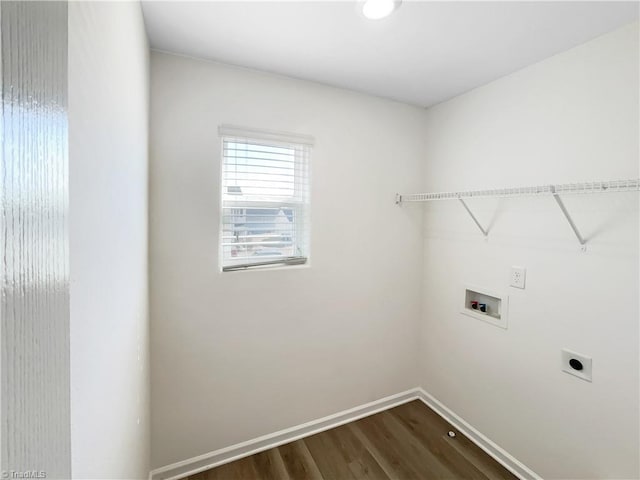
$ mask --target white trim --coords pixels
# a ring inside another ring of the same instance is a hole
[[[152,470],[149,476],[150,480],[177,480],[223,464],[231,462],[308,436],[330,429],[420,398],[421,393],[419,389],[415,388],[374,401],[331,415],[296,426],[217,450],[186,460]]]
[[[431,395],[421,388],[415,388],[328,416],[214,451],[152,470],[149,475],[149,480],[176,480],[288,443],[380,412],[414,400],[419,399],[505,468],[522,480],[543,480],[540,476],[477,430]]]
[[[434,397],[421,388],[418,388],[419,395],[419,399],[472,441],[474,443],[508,470],[522,480],[542,480],[541,476],[537,474],[502,448],[496,444],[444,405]]]
[[[286,143],[290,143],[313,146],[315,141],[313,136],[286,132],[274,131],[231,125],[220,125],[218,129],[219,136],[256,139]]]

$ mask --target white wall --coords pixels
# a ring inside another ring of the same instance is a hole
[[[147,190],[148,86],[149,52],[140,6],[137,2],[69,2],[69,128],[70,164],[71,347],[72,470],[74,478],[146,478],[149,470],[149,408],[147,246]]]
[[[396,191],[417,189],[420,179],[424,110],[343,90],[213,63],[151,52],[151,211],[152,407],[153,467],[158,467],[317,418],[416,386],[417,376],[417,322],[419,318],[422,269],[421,214],[397,208],[393,203]],[[311,263],[310,267],[219,273],[218,254],[220,144],[216,128],[223,123],[313,135],[317,142],[312,154],[311,233]]]
[[[589,243],[587,253],[581,253],[572,232],[552,198],[469,201],[483,222],[493,226],[487,243],[457,201],[425,206],[424,281],[421,362],[421,383],[425,389],[544,478],[639,478],[638,357],[638,193],[625,193],[602,196],[566,197],[566,204]],[[638,24],[601,37],[428,110],[424,188],[434,191],[472,189],[639,177]],[[509,327],[507,331],[459,314],[465,282],[509,293]],[[593,384],[560,371],[560,348],[568,348],[593,357]],[[508,288],[511,264],[527,267],[526,290]]]

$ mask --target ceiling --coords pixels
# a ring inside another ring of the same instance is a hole
[[[638,19],[639,2],[421,2],[405,0],[397,11],[386,19],[374,21],[365,19],[360,12],[362,5],[354,1],[291,2],[199,1],[143,1],[143,11],[152,48],[257,69],[359,91],[425,107],[433,105],[572,47]]]

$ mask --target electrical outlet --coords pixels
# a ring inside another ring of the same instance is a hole
[[[562,349],[561,354],[562,370],[565,372],[592,383],[592,358],[566,349]]]
[[[511,280],[510,285],[517,288],[524,289],[525,288],[526,268],[517,266],[512,266],[511,271]]]

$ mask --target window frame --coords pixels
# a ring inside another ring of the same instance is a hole
[[[218,136],[220,143],[220,176],[218,184],[219,192],[219,205],[218,212],[220,216],[218,242],[218,259],[219,271],[223,272],[257,270],[268,268],[281,268],[294,266],[309,265],[311,228],[311,157],[314,138],[308,135],[289,133],[228,125],[220,125],[218,129]],[[301,150],[305,153],[299,162],[297,153],[294,159],[294,184],[297,189],[300,184],[303,198],[299,200],[283,201],[245,201],[229,202],[225,197],[224,187],[225,181],[225,142],[235,140],[249,143],[253,141],[257,144],[276,147],[283,146],[295,146],[295,151]],[[262,207],[269,208],[283,207],[292,210],[296,216],[304,220],[294,224],[296,238],[302,238],[306,250],[300,255],[286,257],[279,259],[225,265],[224,234],[225,220],[225,208],[242,208],[246,207],[257,208]]]

